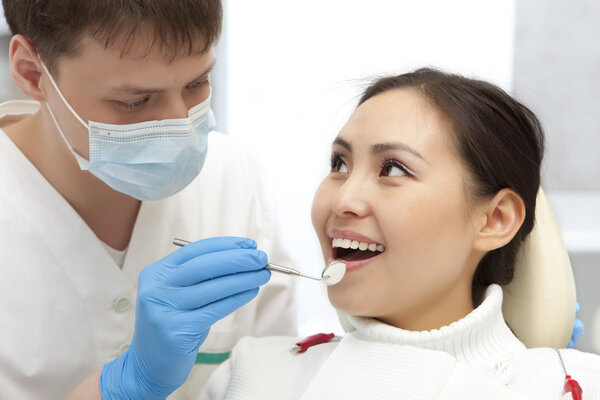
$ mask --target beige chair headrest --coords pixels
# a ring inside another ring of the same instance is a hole
[[[549,347],[564,348],[569,342],[574,325],[576,296],[574,279],[571,266],[558,224],[541,187],[537,198],[535,227],[521,246],[515,262],[515,273],[513,281],[503,288],[504,292],[503,311],[506,321],[516,335],[528,348],[537,347]],[[342,326],[346,332],[352,332],[354,328],[343,313],[337,312]]]
[[[522,245],[515,263],[515,275],[513,281],[504,288],[503,312],[505,319],[516,335],[528,348],[537,347],[548,347],[565,348],[569,341],[574,327],[576,294],[572,269],[557,221],[541,187],[537,198],[535,227]]]

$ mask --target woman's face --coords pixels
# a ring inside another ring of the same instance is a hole
[[[471,281],[476,266],[482,255],[471,248],[476,229],[473,213],[469,212],[466,185],[466,170],[452,143],[451,123],[421,95],[411,89],[394,89],[372,97],[358,108],[334,141],[332,152],[331,173],[321,184],[315,196],[312,211],[312,221],[320,241],[326,263],[339,258],[347,260],[347,274],[340,283],[328,288],[329,299],[336,308],[349,314],[376,317],[389,324],[411,330],[422,330],[438,328],[463,317],[473,309],[471,298]]]

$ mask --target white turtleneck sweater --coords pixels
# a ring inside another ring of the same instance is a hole
[[[289,337],[245,338],[238,343],[229,360],[218,368],[205,388],[200,398],[204,399],[345,399],[540,399],[547,400],[563,398],[564,375],[557,351],[547,348],[527,349],[514,335],[505,323],[502,313],[502,288],[492,284],[487,290],[485,300],[478,308],[462,319],[438,330],[415,332],[392,327],[372,318],[351,317],[350,321],[357,330],[344,336],[341,341],[317,345],[300,354],[289,352],[299,338]],[[600,356],[572,350],[560,350],[568,373],[582,386],[584,400],[600,399]]]

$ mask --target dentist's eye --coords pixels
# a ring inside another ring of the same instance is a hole
[[[385,159],[381,166],[381,171],[379,175],[381,177],[385,177],[404,176],[404,175],[413,176],[404,165],[398,161],[394,159]]]
[[[210,83],[207,77],[206,79],[202,79],[191,83],[187,85],[187,89],[188,88],[192,89],[201,87],[209,84]]]
[[[134,111],[142,107],[149,101],[149,97],[145,97],[145,98],[131,102],[129,102],[115,101],[115,102],[118,106],[127,110],[128,111]]]
[[[345,162],[339,153],[334,153],[331,158],[331,172],[342,173],[348,173],[348,168]]]

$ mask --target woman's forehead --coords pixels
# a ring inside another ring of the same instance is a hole
[[[448,146],[451,129],[451,123],[425,96],[412,89],[394,89],[379,94],[369,99],[360,105],[341,131],[339,136],[350,143],[371,144],[394,141],[402,141],[412,146],[423,149],[433,146]]]

